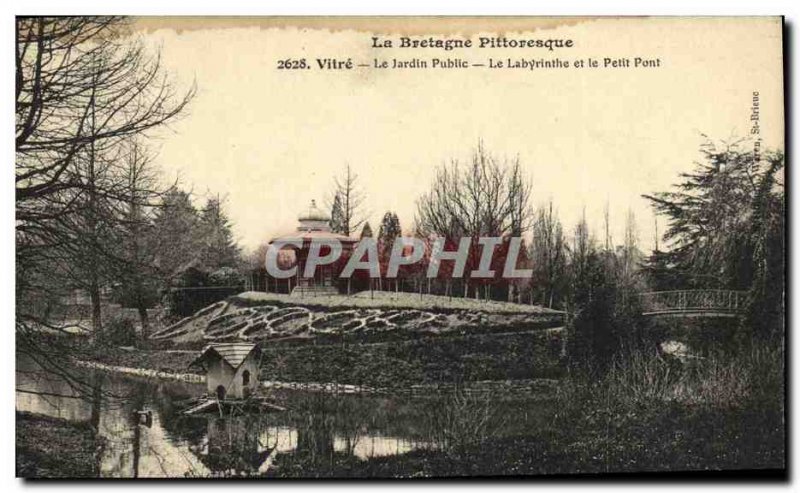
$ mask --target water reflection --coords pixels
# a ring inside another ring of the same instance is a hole
[[[105,442],[97,457],[101,477],[169,477],[245,476],[263,474],[273,467],[277,456],[300,457],[310,466],[323,461],[330,463],[343,455],[363,459],[405,453],[418,448],[430,446],[416,429],[415,418],[408,419],[409,408],[399,412],[396,404],[387,399],[295,394],[280,395],[290,412],[227,417],[211,416],[185,416],[181,414],[191,398],[203,392],[201,385],[130,378],[86,370],[81,377],[91,383],[91,392],[80,394],[59,377],[38,370],[32,362],[19,358],[17,376],[16,410],[57,417],[74,422],[89,422]],[[148,426],[140,424],[135,411],[152,411],[152,423]]]
[[[269,435],[269,428],[259,416],[239,416],[228,418],[206,418],[207,439],[200,445],[189,447],[192,451],[205,466],[216,475],[252,475],[262,470],[271,454],[275,451],[275,446],[267,439]]]

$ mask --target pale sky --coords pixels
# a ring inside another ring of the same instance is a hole
[[[760,94],[761,135],[765,146],[783,148],[783,109],[780,19],[664,19],[565,21],[534,32],[505,34],[510,37],[572,38],[576,47],[551,52],[525,49],[469,50],[373,50],[367,19],[347,30],[347,21],[302,23],[280,28],[275,20],[216,21],[211,20],[141,19],[137,24],[146,43],[161,48],[163,64],[181,89],[196,81],[198,92],[186,116],[153,141],[166,177],[176,177],[201,197],[208,193],[227,197],[226,207],[241,245],[251,248],[295,227],[297,214],[313,199],[323,204],[332,189],[332,180],[348,162],[359,176],[374,231],[386,210],[397,211],[404,229],[412,226],[416,198],[429,188],[435,167],[454,158],[466,161],[480,139],[496,157],[520,158],[533,183],[533,201],[536,205],[552,198],[569,232],[585,207],[589,222],[599,236],[604,206],[609,202],[614,240],[621,240],[626,210],[632,208],[637,218],[640,244],[646,250],[653,246],[654,215],[641,194],[665,190],[696,161],[702,133],[721,140],[749,133],[753,90]],[[507,57],[570,60],[633,57],[660,58],[662,67],[651,69],[620,68],[511,70],[474,67],[462,70],[427,69],[383,71],[361,67],[351,71],[277,70],[277,59],[335,57],[373,64],[373,60],[416,57],[463,58],[474,64]],[[476,20],[457,24],[459,33],[477,39]],[[413,27],[413,20],[397,21],[397,29]],[[429,19],[425,29],[438,26]],[[527,23],[516,19],[514,29]],[[398,38],[398,31],[384,36]]]

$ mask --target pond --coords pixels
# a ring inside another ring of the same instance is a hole
[[[16,409],[75,422],[92,424],[105,442],[97,457],[101,477],[118,478],[244,476],[263,475],[294,463],[302,464],[300,470],[312,477],[315,462],[367,461],[382,457],[404,454],[419,449],[434,449],[454,438],[442,431],[457,429],[460,421],[472,421],[470,413],[491,413],[491,421],[480,432],[487,434],[519,434],[543,424],[543,414],[530,403],[511,401],[498,405],[496,401],[483,400],[476,409],[474,402],[461,402],[454,411],[446,399],[418,399],[280,391],[271,396],[288,411],[222,417],[218,415],[186,416],[182,413],[191,400],[206,391],[204,385],[124,376],[105,372],[74,369],[87,389],[77,389],[65,378],[44,371],[30,360],[17,357]],[[153,421],[140,425],[134,417],[135,411],[151,411]]]

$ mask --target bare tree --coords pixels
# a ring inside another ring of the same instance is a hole
[[[101,325],[97,300],[102,285],[116,269],[121,257],[112,240],[120,233],[118,225],[127,218],[122,212],[122,204],[131,204],[130,174],[124,157],[130,139],[173,120],[183,113],[195,90],[178,95],[163,73],[158,56],[150,56],[127,30],[127,20],[114,17],[19,17],[16,22],[16,191],[17,296],[18,302],[17,327],[53,324],[46,304],[63,297],[65,287],[85,287],[93,298],[92,320],[96,329]]]
[[[576,277],[581,277],[586,269],[586,265],[589,256],[592,252],[594,248],[594,241],[589,232],[589,229],[584,208],[581,218],[576,225],[574,230],[573,243],[571,251],[571,264],[574,270],[573,275]]]
[[[624,284],[630,284],[631,277],[636,270],[637,264],[641,259],[641,255],[638,249],[638,234],[635,216],[631,208],[629,208],[626,215],[626,219],[624,235],[624,243],[622,247],[621,257],[622,267],[622,273]]]
[[[451,239],[462,237],[473,237],[477,241],[471,250],[469,265],[476,264],[480,254],[477,242],[479,236],[520,236],[530,229],[532,213],[530,207],[531,186],[525,177],[518,158],[510,162],[506,160],[500,161],[487,152],[481,142],[472,154],[470,163],[464,167],[456,159],[438,168],[429,191],[418,199],[415,223],[418,233],[424,236],[436,235]],[[465,279],[465,297],[468,290],[468,284]]]
[[[533,227],[533,241],[531,247],[531,256],[533,260],[534,274],[532,289],[532,293],[539,293],[542,304],[552,308],[554,302],[559,301],[565,287],[563,283],[565,278],[567,246],[565,242],[562,225],[555,211],[552,199],[546,206],[538,207]]]
[[[92,146],[109,146],[130,135],[136,135],[163,124],[181,114],[193,96],[193,89],[179,98],[164,76],[159,57],[150,57],[140,44],[125,34],[125,19],[109,17],[69,17],[49,18],[37,17],[17,19],[16,74],[16,196],[18,202],[50,195],[76,184],[69,181],[68,169],[80,153]]]
[[[448,165],[438,167],[433,183],[428,192],[418,199],[416,223],[421,232],[447,236],[469,235],[482,236],[520,235],[529,230],[531,217],[530,203],[531,185],[524,177],[518,158],[512,162],[500,161],[490,155],[481,142],[473,153],[470,164],[464,167],[455,159]]]
[[[610,207],[609,202],[607,199],[604,206],[603,216],[604,234],[604,247],[606,252],[610,252],[613,248],[613,243],[610,231]]]
[[[363,207],[365,195],[358,182],[358,175],[352,172],[350,165],[348,163],[342,176],[334,178],[334,187],[333,198],[329,205],[333,211],[335,209],[337,217],[332,218],[336,232],[346,235],[356,232],[365,222]]]
[[[153,212],[158,207],[163,193],[158,187],[158,176],[147,150],[137,140],[131,139],[124,160],[127,183],[128,199],[121,203],[120,240],[119,244],[121,248],[119,267],[116,271],[115,281],[121,286],[124,295],[135,307],[138,311],[142,328],[142,339],[148,339],[150,325],[147,308],[155,302],[157,292],[154,281],[155,271],[153,264],[155,257],[152,220]]]

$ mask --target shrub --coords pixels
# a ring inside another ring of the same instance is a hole
[[[750,405],[783,408],[783,351],[780,347],[760,346],[753,346],[748,349],[735,353],[716,353],[693,366],[692,371],[686,380],[685,387],[678,397],[683,402],[690,404],[703,404],[718,408],[741,408]]]
[[[135,345],[137,341],[136,324],[132,319],[123,317],[119,317],[111,319],[104,324],[100,333],[96,339],[96,343],[103,346],[131,346]]]
[[[784,449],[782,349],[762,346],[738,353],[722,352],[681,365],[677,360],[654,353],[632,353],[624,360],[616,360],[600,380],[594,380],[572,374],[558,389],[550,435],[540,440],[547,450],[545,455],[554,458],[558,467],[568,466],[570,472],[770,468],[782,468]]]
[[[696,357],[690,363],[682,364],[675,358],[658,354],[635,351],[623,358],[617,358],[599,382],[583,400],[589,402],[601,402],[607,407],[626,412],[632,409],[655,408],[671,403],[717,409],[729,409],[744,408],[749,406],[782,408],[783,384],[783,352],[781,348],[765,346],[755,346],[737,353],[718,352],[706,357]]]
[[[623,360],[616,360],[603,379],[610,399],[626,407],[634,407],[652,403],[662,403],[671,399],[676,384],[682,379],[682,369],[679,363],[672,358],[636,351]]]
[[[446,398],[444,402],[435,402],[426,409],[424,422],[428,425],[427,433],[430,440],[438,450],[455,457],[463,457],[497,435],[504,424],[497,401],[490,396],[485,395],[477,396],[469,394],[459,387],[455,392]]]
[[[224,300],[241,291],[239,287],[234,286],[232,287],[226,286],[222,287],[206,286],[200,285],[182,288],[173,288],[163,293],[162,303],[170,317],[177,317],[181,318],[193,315],[198,311],[220,301]]]
[[[229,267],[223,267],[208,274],[208,284],[215,286],[238,286],[243,284],[244,280],[241,274],[236,269]]]

